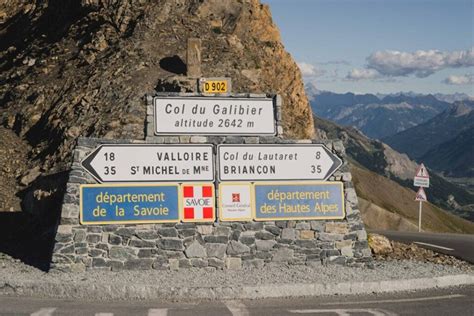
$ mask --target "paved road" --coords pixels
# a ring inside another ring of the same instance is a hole
[[[454,256],[469,262],[474,263],[474,235],[464,234],[451,234],[429,233],[407,232],[391,231],[369,230],[371,232],[381,234],[392,240],[408,243],[414,242],[418,245],[425,248],[438,251],[439,252]]]
[[[164,302],[142,301],[99,302],[66,300],[42,299],[18,297],[0,297],[0,315],[31,315],[35,316],[78,315],[92,315],[103,316],[126,315],[173,316],[225,315],[234,316],[256,315],[261,316],[272,315],[303,315],[332,316],[371,315],[378,316],[411,315],[446,315],[453,316],[474,315],[474,286],[393,294],[353,296],[336,296],[311,298],[279,299],[244,301],[190,302]]]

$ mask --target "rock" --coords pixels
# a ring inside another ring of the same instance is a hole
[[[325,233],[340,234],[346,234],[349,232],[347,223],[334,223],[328,222],[330,223],[326,223]]]
[[[112,259],[115,259],[123,261],[128,259],[132,259],[136,258],[136,253],[134,249],[128,248],[115,246],[111,246],[109,253],[109,257]]]
[[[276,241],[272,240],[256,240],[255,244],[258,251],[268,251],[274,247],[277,243]]]
[[[237,241],[232,241],[234,240],[230,241],[227,247],[227,251],[226,251],[228,255],[237,255],[250,252],[250,248],[246,245]]]
[[[35,167],[27,172],[20,180],[20,183],[25,186],[27,186],[35,180],[41,175],[40,167]]]
[[[206,251],[208,257],[213,257],[217,258],[222,259],[224,258],[226,253],[227,245],[223,244],[215,243],[209,243],[205,245]]]
[[[169,238],[162,238],[158,243],[159,247],[165,250],[182,250],[184,249],[183,245],[183,241],[179,239]]]
[[[130,259],[124,262],[124,268],[128,270],[148,270],[152,268],[152,265],[154,261],[154,259],[146,259],[143,258],[139,259]]]
[[[274,254],[272,258],[272,261],[275,262],[286,262],[292,259],[294,255],[294,251],[293,249],[285,248],[279,248]]]
[[[230,270],[240,270],[242,267],[242,262],[241,258],[234,258],[228,257],[230,258],[226,258],[226,268]]]
[[[158,229],[158,234],[163,237],[178,237],[178,233],[176,229],[174,228],[162,228]]]
[[[369,234],[368,239],[368,243],[370,248],[374,254],[388,254],[392,252],[393,250],[391,245],[390,242],[387,237],[377,234]]]
[[[256,232],[255,237],[256,239],[269,240],[274,239],[275,236],[271,233],[267,231],[258,231],[260,232]]]
[[[203,258],[207,256],[206,249],[197,241],[195,241],[192,243],[186,248],[185,253],[188,258]]]
[[[299,238],[302,239],[314,239],[315,235],[315,232],[311,230],[303,230],[299,231]]]
[[[282,231],[282,233],[281,238],[284,239],[295,240],[296,238],[296,230],[292,228],[284,228]]]

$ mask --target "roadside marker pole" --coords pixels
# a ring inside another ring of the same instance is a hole
[[[421,225],[422,209],[422,201],[419,201],[419,215],[418,228],[418,232],[421,232]]]

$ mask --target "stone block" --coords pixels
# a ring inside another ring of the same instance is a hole
[[[158,230],[158,234],[163,237],[178,237],[178,231],[174,228],[159,228]]]
[[[201,69],[201,39],[197,38],[188,38],[187,43],[186,57],[186,61],[187,77],[198,78],[202,76]]]
[[[215,243],[209,243],[205,245],[206,251],[208,257],[213,257],[217,258],[222,259],[224,258],[226,253],[227,245],[223,244]]]
[[[348,224],[346,223],[341,223],[330,222],[326,223],[325,231],[326,233],[341,234],[345,234],[349,233]]]
[[[257,233],[256,231],[255,238],[258,239],[267,240],[271,240],[275,238],[275,236],[271,233],[267,231],[258,231]]]
[[[101,241],[101,235],[99,234],[87,234],[86,237],[86,241],[89,243],[97,243]]]
[[[343,240],[344,236],[343,234],[325,233],[319,233],[318,235],[318,239],[322,241],[338,241]]]
[[[155,256],[158,252],[159,251],[155,248],[143,248],[138,250],[138,255],[137,253],[138,258],[150,258]]]
[[[208,261],[208,265],[211,267],[219,268],[221,269],[225,267],[225,262],[222,260],[215,258],[209,258]]]
[[[209,235],[213,234],[213,226],[211,225],[199,225],[195,228],[197,228],[197,232],[202,235]]]
[[[121,245],[122,243],[122,238],[119,236],[112,234],[108,236],[110,237],[109,238],[108,242],[112,245]]]
[[[310,221],[311,229],[317,232],[323,232],[325,228],[325,223],[320,221]]]
[[[314,248],[318,248],[318,244],[316,240],[296,240],[295,244],[300,247],[303,248],[313,249]]]
[[[191,268],[192,266],[191,261],[188,259],[179,259],[179,268]]]
[[[156,240],[159,236],[157,232],[153,230],[146,230],[144,231],[137,231],[136,234],[138,238],[146,240]]]
[[[193,267],[202,268],[207,267],[208,265],[208,261],[204,259],[200,258],[192,258],[190,262]]]
[[[85,230],[76,230],[74,234],[74,242],[84,242],[86,238],[86,234]]]
[[[261,222],[250,222],[243,225],[246,230],[251,230],[255,231],[262,230],[264,226],[265,225]]]
[[[365,230],[358,230],[357,232],[356,230],[357,238],[360,241],[367,240],[367,234]]]
[[[207,143],[207,137],[203,136],[191,136],[190,141],[192,143]]]
[[[215,235],[220,236],[229,236],[231,232],[231,228],[229,227],[223,226],[219,226],[215,228],[214,233]]]
[[[255,237],[249,236],[240,236],[239,241],[246,245],[251,245],[255,243]]]
[[[203,258],[207,256],[206,250],[198,241],[194,241],[186,248],[185,253],[188,258]]]
[[[109,252],[109,256],[111,259],[115,259],[123,261],[125,260],[132,259],[136,257],[136,252],[134,249],[123,247],[116,246],[112,246]]]
[[[156,246],[156,242],[154,241],[145,240],[137,239],[133,239],[129,241],[129,246],[133,247],[142,248],[151,248]]]
[[[300,223],[297,223],[295,228],[298,230],[307,230],[311,229],[310,223],[304,222]]]
[[[107,261],[103,258],[93,258],[92,261],[92,267],[96,267],[94,268],[101,267],[107,267],[108,265],[107,266]]]
[[[242,263],[243,267],[247,267],[260,269],[264,267],[265,263],[266,262],[262,259],[252,259],[250,260],[246,260],[242,261]]]
[[[296,230],[293,228],[284,228],[282,231],[281,239],[295,240],[296,238]]]
[[[311,230],[300,230],[299,233],[299,239],[314,239],[315,235],[315,232]]]
[[[233,240],[228,243],[226,252],[227,252],[228,255],[237,255],[246,253],[250,252],[250,248],[246,245],[237,241],[233,241]]]
[[[227,257],[225,263],[226,261],[226,268],[230,270],[240,270],[242,267],[242,262],[241,258],[239,258]]]
[[[169,264],[170,270],[179,270],[179,260],[177,259],[169,259]]]
[[[353,257],[354,255],[352,247],[348,246],[350,247],[345,247],[341,248],[341,255],[348,257]]]
[[[123,227],[121,227],[116,230],[115,234],[124,237],[130,237],[134,235],[135,234],[135,230],[131,228]]]
[[[341,249],[347,247],[351,247],[352,245],[352,240],[345,240],[341,241],[337,241],[335,244],[335,246],[337,249]]]
[[[295,250],[284,247],[280,248],[273,254],[272,261],[275,262],[286,262],[292,259],[294,255],[294,251]]]
[[[95,248],[88,250],[88,255],[91,257],[99,257],[103,255],[104,253],[105,255],[105,251],[104,251],[100,249],[93,249]]]
[[[162,238],[157,244],[159,247],[165,250],[184,250],[183,243],[184,242],[180,239],[172,238]]]
[[[204,241],[207,243],[222,243],[227,244],[229,240],[230,239],[226,236],[219,236],[208,235],[204,236]]]
[[[154,261],[154,259],[150,259],[143,258],[139,259],[130,259],[124,262],[124,268],[128,270],[150,270]]]
[[[280,235],[280,234],[282,230],[282,229],[274,225],[265,225],[265,230],[271,233],[276,236]]]
[[[268,251],[274,247],[277,243],[276,241],[272,240],[256,240],[255,245],[256,243],[256,249],[259,251]]]

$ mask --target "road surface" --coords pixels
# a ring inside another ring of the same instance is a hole
[[[407,232],[373,230],[369,230],[368,232],[378,233],[387,237],[392,240],[407,243],[415,243],[419,246],[442,253],[454,256],[474,264],[474,235],[464,234],[451,234]]]
[[[30,315],[35,316],[82,315],[112,316],[127,315],[172,316],[224,315],[235,316],[256,315],[261,316],[272,315],[313,315],[322,316],[329,315],[333,316],[370,315],[380,316],[409,315],[447,315],[451,316],[474,315],[474,286],[443,289],[394,294],[353,296],[336,296],[309,298],[278,299],[243,301],[189,302],[162,302],[144,301],[96,302],[76,300],[63,300],[16,297],[0,297],[0,315]]]

